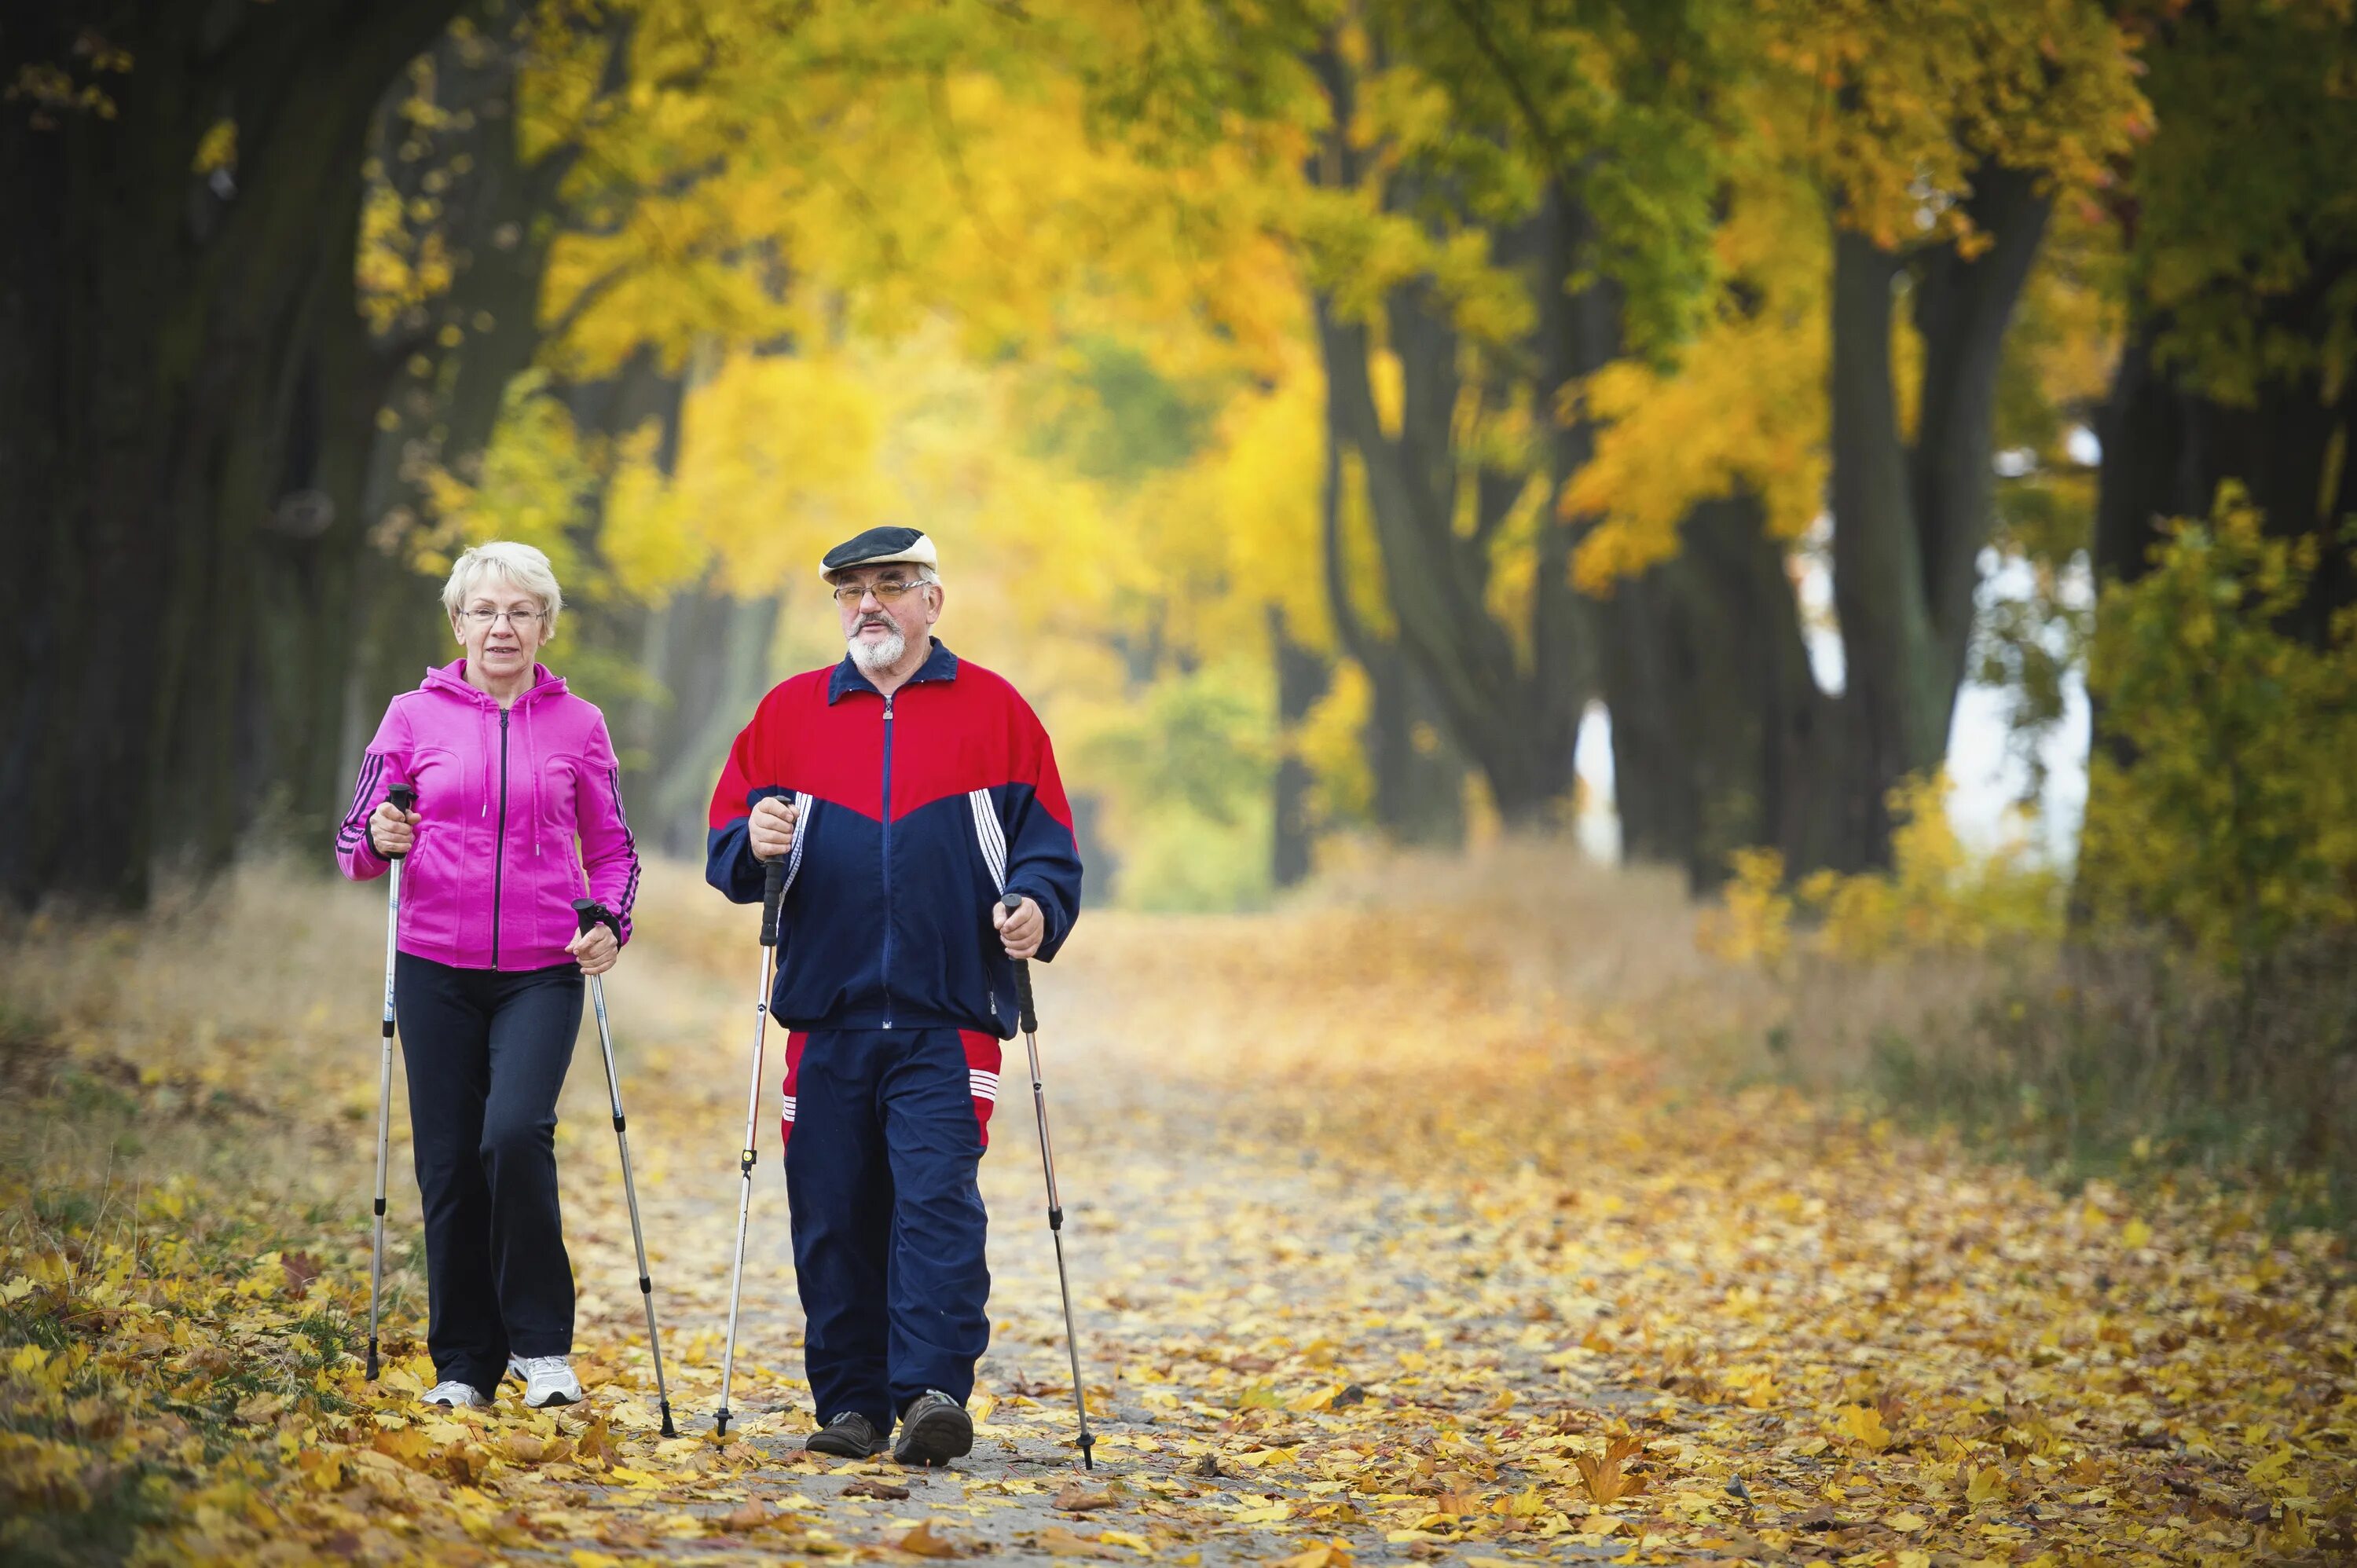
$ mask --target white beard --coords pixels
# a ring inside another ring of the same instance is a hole
[[[847,651],[859,669],[872,675],[890,669],[901,660],[908,649],[906,638],[897,627],[887,622],[888,637],[884,641],[871,644],[861,639],[856,634],[847,639]]]

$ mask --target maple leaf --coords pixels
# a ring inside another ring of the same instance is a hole
[[[899,1500],[907,1498],[910,1495],[909,1487],[873,1477],[862,1477],[848,1484],[839,1495],[847,1498],[863,1498],[879,1500]]]
[[[717,1526],[726,1532],[741,1533],[793,1523],[788,1517],[771,1511],[759,1499],[747,1502],[716,1520]]]
[[[610,1427],[606,1415],[600,1413],[591,1417],[584,1429],[574,1440],[576,1463],[608,1468],[612,1461]]]
[[[304,1294],[312,1281],[320,1274],[322,1264],[307,1251],[296,1251],[283,1253],[279,1261],[285,1276],[285,1289],[287,1294],[299,1297]]]
[[[891,1543],[895,1550],[930,1558],[948,1558],[963,1554],[966,1549],[951,1539],[932,1533],[931,1520],[920,1524]]]
[[[1845,1406],[1836,1424],[1840,1434],[1853,1444],[1871,1453],[1881,1453],[1892,1445],[1894,1439],[1886,1423],[1882,1411],[1875,1406],[1859,1404]]]
[[[264,1393],[252,1396],[237,1404],[235,1414],[240,1421],[258,1424],[271,1420],[286,1407],[287,1400],[282,1395]]]
[[[1965,1498],[1970,1507],[1978,1508],[2002,1499],[2007,1493],[2003,1473],[1994,1465],[1970,1469],[1965,1485]]]
[[[1591,1500],[1600,1508],[1643,1490],[1643,1479],[1630,1473],[1630,1463],[1644,1455],[1645,1444],[1634,1437],[1617,1436],[1609,1440],[1602,1456],[1581,1454],[1574,1456],[1574,1465]]]
[[[1355,1560],[1346,1541],[1336,1540],[1313,1544],[1297,1553],[1285,1558],[1267,1560],[1267,1568],[1356,1568]]]
[[[1040,1531],[1036,1539],[1038,1547],[1052,1555],[1110,1558],[1117,1556],[1117,1552],[1097,1541],[1078,1535],[1060,1526],[1052,1526]]]
[[[1117,1507],[1117,1500],[1110,1490],[1102,1488],[1092,1489],[1082,1480],[1076,1478],[1066,1483],[1055,1497],[1051,1506],[1060,1511],[1080,1512]]]

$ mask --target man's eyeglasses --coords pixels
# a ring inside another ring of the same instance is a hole
[[[866,596],[872,593],[879,602],[889,603],[899,599],[912,589],[924,585],[922,580],[882,579],[867,584],[844,584],[834,587],[833,596],[838,603],[847,607],[856,605]]]
[[[543,613],[537,608],[512,610],[497,610],[479,607],[461,611],[461,618],[479,629],[490,627],[501,617],[507,618],[514,628],[521,628],[533,625],[543,618]]]

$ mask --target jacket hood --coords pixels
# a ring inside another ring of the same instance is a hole
[[[428,667],[418,689],[456,695],[483,707],[497,708],[497,699],[471,685],[466,679],[466,660],[462,658],[444,667]],[[536,662],[533,668],[533,683],[516,699],[519,704],[536,702],[567,693],[565,678],[554,675],[544,666]]]

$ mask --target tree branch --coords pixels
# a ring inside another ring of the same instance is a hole
[[[1566,155],[1510,57],[1491,33],[1472,0],[1450,0],[1451,7],[1509,93],[1544,157],[1551,177],[1568,184],[1577,165]]]

